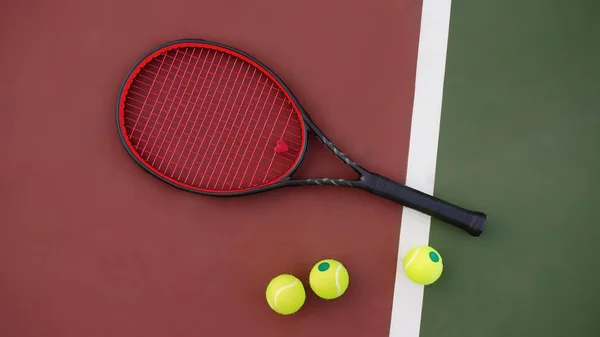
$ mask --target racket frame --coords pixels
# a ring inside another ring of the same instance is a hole
[[[440,219],[468,232],[471,236],[478,236],[483,232],[483,228],[486,222],[486,216],[483,212],[470,211],[414,189],[368,170],[359,165],[337,148],[317,126],[288,86],[274,71],[254,57],[246,52],[224,44],[201,39],[180,39],[164,43],[150,50],[130,69],[121,86],[117,100],[116,115],[118,135],[125,149],[138,165],[148,173],[168,184],[182,190],[198,194],[221,197],[244,196],[291,186],[321,185],[332,186],[341,186],[359,188]],[[125,100],[124,91],[140,66],[148,57],[162,49],[174,46],[187,44],[192,47],[196,44],[208,45],[227,53],[230,51],[246,58],[265,71],[286,93],[301,116],[303,131],[303,143],[296,161],[282,178],[257,187],[240,191],[213,191],[190,188],[168,179],[143,161],[139,155],[134,152],[125,131],[121,110]],[[296,172],[303,162],[309,147],[309,134],[312,130],[318,139],[336,156],[360,175],[357,180],[330,178],[316,178],[292,179],[292,175]],[[457,216],[448,216],[453,213]]]

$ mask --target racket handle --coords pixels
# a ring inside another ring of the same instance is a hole
[[[480,212],[470,211],[399,183],[377,174],[371,174],[366,180],[364,187],[366,190],[380,196],[444,221],[468,232],[470,235],[478,237],[483,231],[486,220],[486,215]]]

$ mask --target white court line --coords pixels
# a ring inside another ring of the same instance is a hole
[[[416,74],[416,80],[406,181],[407,185],[427,193],[433,193],[434,185],[440,122],[450,15],[451,0],[423,0],[421,23]],[[414,246],[428,244],[429,240],[430,217],[408,208],[404,208],[401,223],[397,269],[390,330],[390,337],[418,337],[420,332],[421,317],[423,301],[424,286],[418,285],[409,280],[403,272],[402,261],[408,250]]]

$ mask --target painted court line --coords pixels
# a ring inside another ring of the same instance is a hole
[[[441,111],[450,15],[451,0],[423,0],[415,88],[406,184],[427,193],[433,193],[434,186]],[[429,244],[430,217],[408,208],[404,208],[401,223],[397,269],[390,330],[390,337],[419,337],[423,300],[424,286],[415,284],[406,277],[402,269],[403,257],[409,249],[417,245]]]

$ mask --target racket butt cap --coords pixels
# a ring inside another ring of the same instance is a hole
[[[467,232],[471,235],[475,237],[479,237],[483,232],[487,221],[487,217],[485,213],[475,211],[474,213],[473,211],[473,220],[469,229],[467,229]]]

